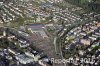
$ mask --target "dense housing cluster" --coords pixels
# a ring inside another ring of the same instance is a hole
[[[65,58],[73,58],[71,57],[79,59],[84,58],[90,58],[95,57],[96,62],[95,63],[91,61],[92,62],[88,61],[86,61],[88,62],[83,65],[87,64],[94,65],[92,64],[97,65],[99,64],[99,59],[98,61],[100,54],[99,56],[100,50],[100,23],[95,21],[91,22],[93,23],[88,23],[84,25],[82,25],[71,30],[70,29],[70,33],[69,31],[65,39],[65,41],[64,50],[63,48]],[[76,63],[76,65],[80,64],[81,63]]]

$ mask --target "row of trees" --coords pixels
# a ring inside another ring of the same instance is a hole
[[[90,9],[90,11],[94,11],[99,12],[100,10],[100,6],[99,8],[100,4],[100,0],[65,0],[66,2],[70,2],[71,3],[82,7],[86,9]]]
[[[84,4],[88,2],[88,0],[64,0],[72,3],[80,4]]]

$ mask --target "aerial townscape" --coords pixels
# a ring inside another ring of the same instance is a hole
[[[0,66],[100,66],[100,0],[0,0]]]

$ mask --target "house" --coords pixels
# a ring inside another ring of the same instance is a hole
[[[26,55],[31,57],[34,58],[35,57],[34,54],[33,54],[29,52],[25,52]]]
[[[19,45],[22,49],[23,48],[27,47],[31,44],[27,43],[19,43]]]
[[[8,55],[7,57],[6,55],[6,59],[10,60],[14,59],[12,57]]]
[[[16,55],[20,54],[20,51],[16,48],[8,48],[8,51],[13,54]]]
[[[28,47],[30,45],[26,40],[18,39],[19,43],[19,46],[22,48]]]
[[[85,36],[86,36],[86,33],[85,32],[81,32],[80,35]]]
[[[92,36],[90,36],[89,39],[91,39],[93,41],[97,39],[98,38],[96,38]]]
[[[96,38],[97,39],[100,35],[99,36],[94,34],[92,36]]]
[[[100,27],[100,22],[98,22],[97,25],[97,27]]]
[[[84,51],[83,50],[79,50],[79,54],[82,55],[84,54]]]
[[[4,52],[0,50],[0,56],[4,56]]]
[[[15,56],[16,60],[17,60],[21,63],[23,64],[27,64],[33,62],[34,62],[33,58],[29,57],[28,56],[24,54],[20,54],[20,55]]]
[[[96,35],[100,36],[100,33],[99,32],[95,32],[95,36]]]
[[[90,45],[91,44],[91,40],[89,39],[80,39],[80,43],[84,44],[85,45]]]
[[[40,60],[37,62],[42,66],[52,66],[47,63],[47,62]]]
[[[34,61],[38,61],[40,57],[40,55],[37,55],[39,54],[35,51],[30,51],[32,52],[28,51],[24,53],[26,54],[26,55],[30,57],[34,58]]]

